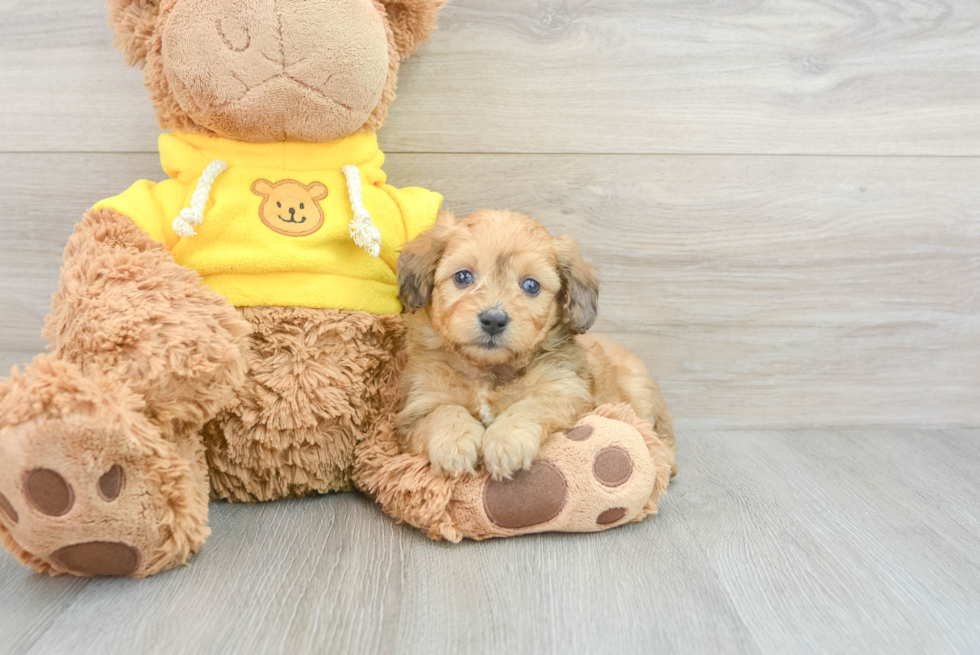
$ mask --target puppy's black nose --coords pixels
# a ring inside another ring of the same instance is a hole
[[[504,331],[509,323],[509,316],[505,311],[498,309],[485,310],[479,314],[479,318],[483,331],[492,336],[494,336]]]
[[[289,210],[290,215],[294,215],[296,210],[294,210],[296,209],[291,207]]]

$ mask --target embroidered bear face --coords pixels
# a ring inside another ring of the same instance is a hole
[[[288,236],[299,237],[315,233],[324,223],[324,214],[319,202],[328,196],[328,188],[321,183],[316,182],[306,185],[294,180],[288,179],[273,183],[268,180],[261,179],[254,182],[251,187],[253,193],[263,198],[259,208],[259,215],[263,223],[275,232]]]

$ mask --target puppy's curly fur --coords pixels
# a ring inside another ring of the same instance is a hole
[[[475,473],[481,461],[494,478],[506,478],[530,466],[546,436],[573,425],[577,419],[600,404],[629,402],[639,417],[650,422],[673,454],[675,449],[672,421],[657,384],[650,378],[640,357],[601,336],[583,336],[596,320],[599,282],[595,269],[584,261],[570,236],[554,238],[530,217],[512,212],[481,210],[459,221],[444,211],[434,226],[404,247],[398,262],[400,297],[412,315],[407,318],[408,363],[403,376],[404,405],[396,420],[406,450],[427,455],[436,469],[448,475]]]

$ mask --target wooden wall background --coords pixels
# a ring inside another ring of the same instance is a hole
[[[611,333],[642,353],[680,420],[687,426],[718,428],[926,425],[957,427],[980,426],[980,4],[971,1],[867,0],[649,0],[450,0],[435,38],[403,67],[398,99],[381,134],[390,180],[400,185],[423,185],[445,193],[448,207],[462,214],[484,206],[518,209],[579,240],[604,277],[599,330]],[[1,0],[0,5],[0,343],[0,367],[26,362],[44,347],[39,335],[68,234],[86,207],[129,186],[137,177],[162,178],[155,152],[157,126],[138,71],[127,70],[114,52],[101,0]]]

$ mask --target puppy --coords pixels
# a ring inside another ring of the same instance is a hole
[[[673,454],[675,449],[672,420],[656,383],[651,380],[640,357],[601,336],[582,336],[596,320],[599,284],[595,269],[581,258],[576,244],[569,236],[554,238],[532,218],[513,212],[482,210],[460,220],[442,212],[433,226],[403,248],[397,264],[401,302],[412,314],[406,318],[408,361],[403,377],[404,403],[396,422],[407,451],[427,455],[435,469],[452,476],[476,472],[480,461],[495,479],[507,478],[532,464],[544,439],[553,432],[572,426],[579,418],[601,404],[629,402],[639,417],[650,422]]]

